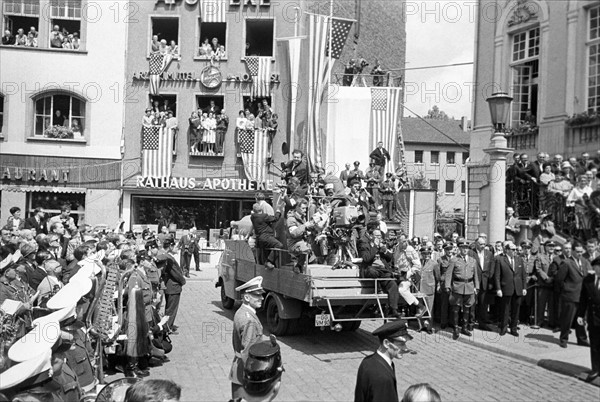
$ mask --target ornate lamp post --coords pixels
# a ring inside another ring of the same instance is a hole
[[[489,232],[488,238],[492,243],[505,240],[505,220],[506,198],[506,163],[507,155],[515,151],[507,146],[507,142],[505,134],[510,112],[510,105],[513,99],[507,93],[499,92],[494,94],[486,100],[489,104],[492,122],[494,131],[492,134],[489,148],[483,150],[490,155],[490,169],[489,173],[490,195]]]

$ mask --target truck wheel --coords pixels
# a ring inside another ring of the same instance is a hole
[[[271,297],[268,302],[266,315],[267,319],[267,325],[270,332],[271,333],[277,336],[281,336],[286,335],[291,320],[282,318],[279,315],[278,307],[277,303],[275,299]]]
[[[343,322],[342,325],[342,331],[346,332],[350,332],[355,331],[360,327],[361,323],[362,322],[358,320],[356,321],[351,321]]]
[[[235,303],[235,299],[230,298],[226,295],[224,285],[222,285],[221,288],[221,300],[223,308],[228,310],[232,309]]]

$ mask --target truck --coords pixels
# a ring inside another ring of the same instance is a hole
[[[246,240],[225,240],[226,247],[217,265],[218,276],[216,286],[220,287],[221,301],[223,308],[231,310],[242,295],[234,289],[258,275],[263,277],[262,285],[266,293],[263,307],[266,312],[266,324],[269,331],[278,336],[294,334],[300,331],[306,324],[308,319],[315,326],[340,331],[356,331],[360,326],[362,321],[387,319],[383,306],[387,303],[387,294],[379,291],[379,283],[390,279],[377,279],[361,278],[358,267],[352,263],[331,265],[319,264],[308,264],[304,272],[295,274],[292,263],[285,263],[287,250],[279,250],[280,263],[270,269],[258,263],[257,250],[251,248]],[[435,197],[430,197],[433,201],[430,215],[435,216]],[[411,219],[411,223],[419,224],[418,220]],[[427,195],[433,194],[430,190],[424,190]],[[425,296],[417,293],[418,298]],[[423,204],[418,210],[423,211]],[[433,226],[428,231],[432,233]]]

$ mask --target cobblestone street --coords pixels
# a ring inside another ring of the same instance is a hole
[[[564,376],[534,365],[499,355],[465,343],[453,342],[447,334],[423,335],[411,331],[415,339],[408,344],[418,354],[405,356],[395,364],[400,396],[409,385],[420,382],[429,382],[439,391],[444,401],[586,401],[597,400],[600,395],[599,389],[574,378]],[[233,355],[231,340],[233,311],[224,310],[220,305],[219,290],[215,288],[213,279],[191,279],[185,287],[177,321],[179,335],[173,335],[174,349],[170,356],[171,362],[151,370],[151,378],[166,378],[174,380],[183,386],[183,401],[222,401],[230,399],[230,384],[227,378]],[[353,399],[356,372],[362,358],[376,350],[377,340],[368,333],[378,326],[378,322],[367,322],[355,333],[340,333],[311,329],[301,335],[279,338],[285,370],[280,394],[276,400],[285,401],[347,401]],[[201,277],[208,278],[210,274],[204,271]]]

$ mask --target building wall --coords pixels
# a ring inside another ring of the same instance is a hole
[[[464,212],[465,206],[465,194],[461,193],[461,182],[467,180],[467,173],[463,156],[464,148],[447,144],[427,144],[405,143],[405,147],[406,151],[405,156],[408,176],[411,177],[419,172],[423,172],[429,180],[438,180],[438,206],[445,212],[454,212],[455,209],[459,209]],[[454,181],[454,193],[450,194],[445,192],[445,181]],[[415,163],[415,151],[423,151],[423,163]],[[439,163],[431,163],[431,151],[439,151]],[[449,164],[447,160],[447,152],[455,152],[455,164]]]
[[[504,91],[514,96],[513,76],[511,67],[513,36],[537,26],[540,30],[540,44],[537,110],[531,111],[536,115],[539,129],[535,148],[522,149],[517,152],[528,152],[531,157],[542,150],[552,155],[560,152],[564,157],[577,156],[582,152],[600,149],[600,143],[595,142],[581,143],[578,138],[569,141],[570,129],[564,124],[568,117],[587,110],[588,52],[586,43],[588,36],[588,7],[598,5],[597,1],[563,1],[529,0],[525,2],[514,0],[481,0],[478,5],[478,20],[476,26],[476,41],[474,81],[478,84],[474,87],[473,106],[473,131],[470,156],[476,167],[472,168],[469,192],[469,204],[474,206],[490,195],[485,193],[488,184],[477,184],[473,177],[482,174],[484,165],[489,165],[489,158],[483,150],[489,146],[492,131],[489,107],[486,100],[493,92]],[[535,11],[535,17],[508,26],[515,9],[522,3],[530,10]],[[467,223],[473,227],[484,223],[474,212]]]
[[[74,52],[60,49],[28,48],[9,46],[0,46],[1,93],[5,96],[4,112],[3,139],[0,143],[0,153],[48,156],[58,155],[79,158],[102,158],[121,159],[120,146],[123,123],[123,81],[125,69],[125,49],[128,24],[125,17],[126,1],[96,2],[91,5],[84,1],[84,9],[89,10],[82,22],[82,34],[86,35],[86,49]],[[74,141],[31,138],[33,133],[34,109],[33,97],[51,90],[63,90],[72,91],[87,101],[84,133],[85,141]],[[49,23],[45,17],[40,17],[40,27],[50,27]],[[48,0],[41,0],[41,10],[47,10]],[[115,10],[121,10],[121,17],[115,18]],[[48,34],[44,31],[46,39]]]

